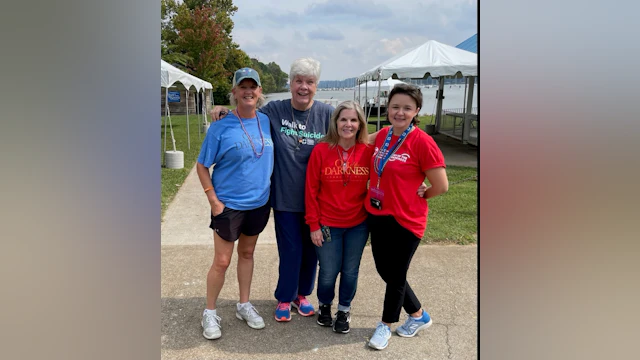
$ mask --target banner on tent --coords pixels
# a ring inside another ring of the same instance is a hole
[[[180,102],[180,92],[178,91],[169,91],[168,94],[168,102]]]

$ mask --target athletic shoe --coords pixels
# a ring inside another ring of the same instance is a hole
[[[203,336],[208,339],[216,339],[221,337],[221,327],[220,323],[221,319],[219,316],[205,312],[202,319],[201,323],[203,330]]]
[[[347,334],[350,330],[350,325],[349,325],[351,320],[349,311],[345,312],[346,311],[338,311],[336,315],[336,319],[334,323],[333,330],[334,332]]]
[[[315,311],[313,307],[309,301],[307,300],[305,296],[299,295],[298,295],[297,299],[295,299],[292,303],[293,307],[295,307],[298,311],[298,313],[302,316],[310,316],[314,315]]]
[[[249,303],[241,307],[239,302],[237,306],[236,318],[246,321],[249,327],[256,329],[261,329],[265,327],[265,324],[263,319],[258,313],[254,306]]]
[[[331,304],[324,304],[319,306],[319,310],[317,322],[319,325],[329,327],[330,325],[331,327],[333,322],[331,312]]]
[[[290,309],[291,307],[289,302],[279,302],[275,311],[275,317],[276,321],[282,322],[291,320],[291,313]]]
[[[391,332],[390,327],[381,322],[378,322],[376,329],[368,344],[369,347],[380,350],[385,349],[388,345],[388,341],[391,336]]]
[[[423,310],[423,314],[420,319],[416,319],[409,315],[407,319],[404,324],[400,326],[396,329],[396,333],[400,336],[405,337],[412,337],[416,335],[420,330],[428,328],[432,323],[431,319],[428,313]]]

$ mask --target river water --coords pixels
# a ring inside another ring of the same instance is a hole
[[[461,109],[465,107],[465,85],[445,85],[444,88],[443,110],[454,109]],[[333,90],[323,91],[318,89],[313,100],[331,103],[335,107],[338,102],[354,99],[354,90],[349,90],[341,91]],[[435,95],[437,87],[433,86],[430,88],[421,88],[423,96],[423,102],[420,114],[422,115],[435,113],[436,99]],[[291,98],[291,92],[284,92],[282,93],[276,93],[266,94],[267,101],[289,99]],[[476,85],[474,90],[473,103],[472,107],[477,108],[477,98],[478,86]],[[370,99],[375,93],[375,89],[368,89],[367,94]],[[361,96],[364,100],[365,96],[364,91],[361,91]],[[358,95],[356,90],[356,97]]]

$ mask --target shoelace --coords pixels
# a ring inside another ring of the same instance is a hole
[[[414,319],[411,315],[406,315],[408,316],[408,320],[401,326],[403,327],[407,330],[411,331],[414,328],[418,326],[418,320]]]
[[[290,304],[291,303],[287,303],[281,302],[280,304],[279,302],[277,309],[280,310],[289,310]]]
[[[343,312],[339,311],[336,313],[337,320],[344,321],[346,322],[347,318],[347,312]]]
[[[390,330],[387,330],[387,326],[383,324],[380,324],[376,329],[374,335],[375,336],[377,335],[382,337],[386,337],[387,332],[390,332]]]
[[[305,298],[307,297],[298,297],[298,301],[301,307],[302,306],[306,306],[310,305],[309,301]]]
[[[205,323],[210,324],[208,323],[213,323],[214,326],[220,327],[220,323],[221,319],[219,316],[211,314],[205,314]]]
[[[256,308],[252,305],[253,306],[249,306],[251,307],[247,309],[247,314],[250,318],[254,318],[259,317],[259,314]]]

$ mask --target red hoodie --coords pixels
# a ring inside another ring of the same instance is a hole
[[[309,160],[306,174],[305,201],[306,212],[305,219],[312,232],[320,229],[320,224],[334,227],[345,228],[356,226],[366,220],[367,216],[364,204],[367,192],[367,182],[369,178],[373,146],[358,143],[347,151],[338,145],[330,147],[328,143],[322,142],[314,146]],[[346,166],[342,167],[344,160],[339,158],[346,151]]]

